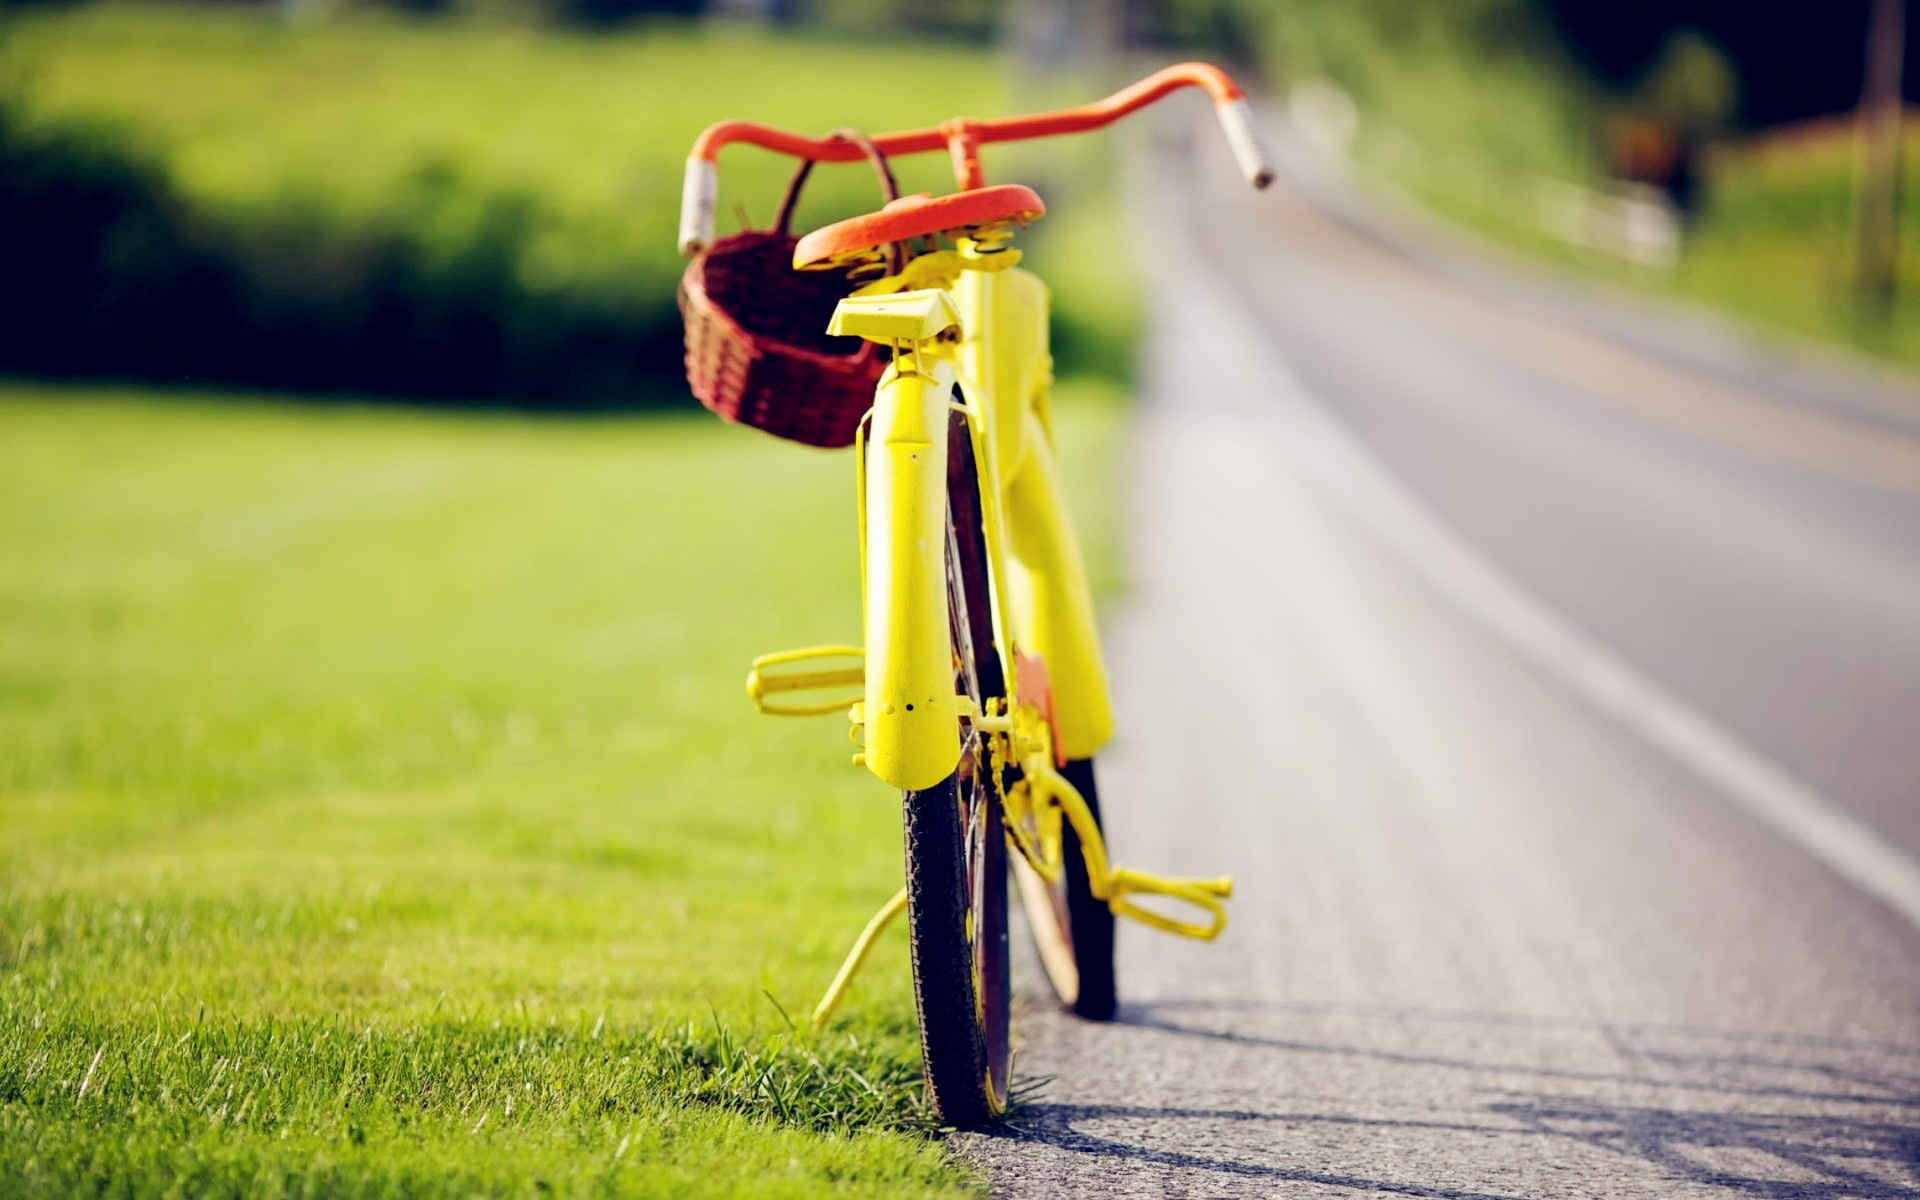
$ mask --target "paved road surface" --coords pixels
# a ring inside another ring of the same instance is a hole
[[[1256,198],[1230,189],[1208,147],[1160,147],[1147,205],[1170,234],[1151,269],[1159,297],[1132,457],[1134,587],[1111,630],[1123,735],[1102,766],[1118,857],[1150,867],[1238,876],[1231,931],[1213,947],[1122,930],[1122,1021],[1104,1028],[1060,1018],[1035,1000],[1023,1018],[1022,1071],[1053,1078],[1013,1134],[962,1139],[1007,1196],[1903,1196],[1920,1194],[1920,433],[1920,398],[1852,374],[1754,358],[1716,338],[1437,255],[1422,263],[1324,216],[1297,191]]]

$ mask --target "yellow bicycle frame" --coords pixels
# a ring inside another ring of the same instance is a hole
[[[859,683],[863,693],[847,710],[865,749],[854,759],[894,789],[923,792],[958,769],[962,719],[989,737],[1022,777],[1005,794],[1007,835],[1037,876],[1054,883],[1063,868],[1062,820],[1078,833],[1091,891],[1114,911],[1169,932],[1209,940],[1222,932],[1231,880],[1166,878],[1112,864],[1086,802],[1056,768],[1069,759],[1090,757],[1110,738],[1114,723],[1091,597],[1056,470],[1048,410],[1052,368],[1047,339],[1047,291],[1036,277],[1015,267],[1017,252],[962,237],[957,252],[938,251],[839,303],[828,331],[891,345],[894,354],[857,441],[865,647],[826,646],[762,656],[748,678],[748,692],[763,712],[798,715],[831,711],[847,701],[796,702],[778,697]],[[978,478],[997,653],[1009,700],[987,700],[987,712],[956,689],[948,581],[949,429],[955,411],[966,419]],[[885,925],[906,907],[902,890],[869,922],[813,1015],[816,1026],[829,1017]],[[1205,913],[1204,922],[1179,921],[1137,903],[1146,894],[1190,904]],[[1020,698],[1023,661],[1046,696],[1044,706]],[[862,667],[807,670],[806,665],[861,656]],[[947,285],[887,290],[927,281]]]
[[[895,326],[896,359],[878,387],[863,457],[863,581],[867,654],[864,698],[865,766],[899,790],[923,790],[951,774],[958,758],[960,713],[954,703],[946,579],[947,418],[956,398],[972,432],[990,563],[1008,570],[989,572],[1004,678],[1015,679],[1014,647],[1043,659],[1055,686],[1055,734],[1065,758],[1089,757],[1110,738],[1114,725],[1092,601],[1056,468],[1047,405],[1052,373],[1047,338],[1047,292],[1038,277],[1017,268],[984,266],[1009,250],[984,251],[962,239],[961,258],[977,269],[962,270],[950,292],[936,289],[844,301],[835,330],[883,337],[883,311],[925,306],[934,314],[920,327]]]

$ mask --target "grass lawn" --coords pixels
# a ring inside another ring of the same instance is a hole
[[[902,938],[885,942],[832,1032],[791,1033],[780,1014],[808,1009],[858,926],[899,883],[898,799],[851,765],[838,721],[778,722],[754,715],[740,682],[754,652],[858,634],[851,462],[689,414],[642,420],[529,420],[6,385],[0,394],[0,1193],[921,1195],[974,1186],[927,1135]],[[1121,421],[1112,397],[1084,389],[1060,402],[1063,447],[1100,577],[1115,578],[1105,466]]]
[[[103,4],[9,18],[0,60],[33,113],[117,122],[160,158],[190,203],[241,219],[304,205],[339,223],[367,220],[406,202],[424,176],[452,176],[472,195],[525,194],[538,202],[543,227],[522,268],[532,286],[561,289],[617,266],[644,264],[677,279],[680,264],[674,242],[684,158],[700,129],[722,117],[744,117],[816,132],[843,125],[872,130],[926,125],[960,113],[1002,111],[1009,102],[994,60],[985,50],[924,42],[880,47],[834,40],[790,41],[755,33],[672,24],[594,36],[455,20],[411,21],[369,13],[304,27],[275,21],[261,10]],[[737,204],[759,225],[769,221],[794,162],[750,147],[727,152],[721,177],[721,231],[730,231]],[[868,167],[822,167],[801,220],[829,220],[877,204],[878,188]],[[945,155],[931,154],[896,161],[903,187],[952,190]],[[470,235],[456,206],[427,234],[451,244]]]
[[[1920,131],[1910,117],[1905,136],[1897,272],[1899,291],[1888,313],[1871,312],[1858,296],[1855,209],[1859,151],[1852,127],[1845,121],[1812,122],[1798,128],[1722,146],[1710,159],[1710,204],[1669,286],[1677,293],[1708,302],[1767,325],[1795,330],[1920,368],[1920,160]]]

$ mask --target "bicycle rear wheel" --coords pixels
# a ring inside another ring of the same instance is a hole
[[[1114,915],[1105,902],[1093,896],[1078,836],[1069,825],[1063,829],[1063,865],[1061,881],[1049,885],[1016,854],[1014,867],[1022,902],[1042,966],[1057,1000],[1076,1014],[1090,1020],[1111,1020],[1118,1006],[1114,962]],[[1102,825],[1092,759],[1069,760],[1062,772],[1084,798],[1097,826]]]
[[[1011,1063],[1009,1031],[1010,987],[1007,923],[1007,848],[998,789],[983,736],[963,720],[961,753],[954,773],[932,789],[904,794],[904,815],[909,937],[926,1080],[933,1110],[945,1122],[965,1129],[991,1123],[1005,1110]],[[955,413],[950,433],[947,574],[956,688],[977,703],[1006,694],[994,638],[986,552],[971,441],[964,418]]]

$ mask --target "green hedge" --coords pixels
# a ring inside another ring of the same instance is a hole
[[[478,190],[452,166],[426,166],[412,176],[380,218],[338,222],[319,198],[292,197],[270,214],[208,214],[184,202],[162,168],[120,131],[75,121],[30,125],[15,108],[0,108],[0,307],[12,315],[0,325],[0,367],[19,373],[222,383],[319,392],[345,391],[567,407],[617,404],[674,390],[677,373],[678,317],[656,271],[633,267],[628,288],[539,291],[526,285],[519,270],[542,212],[535,196]],[[452,222],[461,234],[435,245],[428,232]]]

